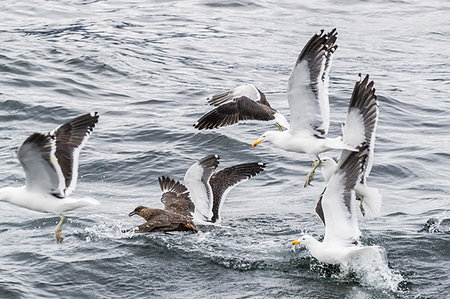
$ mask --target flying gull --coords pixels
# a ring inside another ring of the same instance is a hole
[[[360,201],[360,208],[363,215],[374,216],[379,216],[381,209],[382,197],[380,192],[375,188],[367,187],[366,180],[371,170],[373,163],[375,139],[375,134],[379,112],[373,80],[369,84],[369,76],[367,75],[361,83],[361,75],[355,85],[351,99],[345,123],[343,126],[343,137],[345,143],[355,147],[363,141],[368,145],[368,156],[362,169],[361,168],[360,178],[355,187],[356,197]],[[328,182],[337,169],[337,164],[331,157],[322,157],[320,165],[324,179]],[[342,150],[341,157],[347,155],[346,150]]]
[[[301,52],[296,62],[291,74],[288,82],[287,93],[291,117],[290,126],[288,130],[280,132],[278,131],[268,131],[261,135],[252,145],[254,147],[267,140],[275,146],[284,150],[307,154],[314,159],[319,160],[319,163],[312,169],[308,175],[305,183],[305,187],[311,182],[315,169],[320,165],[319,154],[334,149],[340,149],[355,150],[354,147],[344,143],[340,137],[334,138],[325,138],[328,131],[330,118],[330,112],[328,94],[329,71],[333,54],[337,48],[336,42],[337,36],[336,28],[326,34],[323,30],[313,36],[305,46]]]
[[[253,120],[268,121],[275,120],[280,131],[282,130],[282,127],[289,128],[289,124],[284,116],[271,107],[266,98],[265,94],[252,84],[245,84],[237,87],[229,91],[217,94],[207,99],[209,104],[217,107],[200,118],[193,126],[199,130],[206,129],[213,129],[234,124],[240,121]]]
[[[354,188],[360,176],[361,169],[364,168],[365,162],[369,155],[366,143],[358,147],[358,152],[347,151],[341,158],[336,171],[331,178],[322,195],[319,201],[323,212],[323,219],[325,227],[325,235],[322,242],[307,234],[292,242],[293,246],[300,244],[305,245],[308,249],[311,255],[321,262],[329,264],[336,264],[347,267],[352,260],[356,258],[372,252],[379,246],[362,246],[359,241],[361,233],[358,227],[355,202],[356,203]]]
[[[24,169],[26,177],[26,185],[21,187],[5,187],[0,189],[0,200],[9,202],[13,204],[39,212],[56,214],[60,215],[60,220],[55,230],[55,236],[58,243],[63,241],[61,230],[66,218],[63,213],[79,208],[99,204],[97,200],[90,198],[80,198],[76,199],[68,197],[76,187],[78,172],[79,154],[89,137],[98,121],[99,115],[95,113],[82,115],[58,127],[47,134],[35,133],[28,137],[17,151],[17,156]]]
[[[172,179],[165,177],[159,179],[162,192],[162,196],[161,201],[165,204],[165,209],[154,209],[141,206],[137,207],[129,216],[138,215],[144,218],[148,222],[139,226],[133,231],[138,232],[168,231],[183,230],[197,231],[195,224],[219,223],[221,220],[221,213],[222,207],[228,192],[238,184],[254,176],[262,171],[265,167],[265,163],[248,163],[236,165],[214,172],[219,164],[219,155],[209,155],[196,162],[187,170],[184,180],[186,186]]]

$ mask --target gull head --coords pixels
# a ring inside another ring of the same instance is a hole
[[[292,247],[293,246],[300,245],[298,244],[308,246],[310,244],[315,241],[318,241],[315,238],[309,235],[305,234],[298,239],[291,242]]]
[[[135,210],[129,213],[129,217],[133,216],[134,215],[138,215],[142,217],[145,217],[143,216],[145,212],[148,208],[143,206],[138,206]]]
[[[277,131],[267,131],[259,137],[256,141],[252,143],[252,147],[255,147],[261,143],[261,142],[266,141],[272,142],[281,132]]]
[[[333,158],[329,157],[324,157],[319,160],[321,161],[320,166],[324,168],[331,167],[337,164],[334,160]],[[319,164],[319,161],[315,161],[312,165],[314,167]]]

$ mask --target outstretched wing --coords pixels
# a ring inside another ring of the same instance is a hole
[[[78,161],[80,151],[92,132],[99,117],[97,113],[92,114],[85,114],[70,121],[52,131],[47,134],[34,133],[26,139],[17,152],[18,158],[24,168],[26,176],[26,185],[28,189],[52,194],[58,197],[66,197],[75,189],[78,173]]]
[[[254,101],[257,101],[265,105],[269,106],[265,96],[257,87],[252,84],[245,84],[228,91],[214,95],[207,99],[208,103],[214,106],[218,106],[224,103],[232,101],[237,98],[242,97],[246,97]]]
[[[321,206],[323,214],[323,219],[325,226],[324,244],[336,243],[345,246],[352,244],[359,239],[360,233],[358,226],[355,210],[355,194],[354,189],[361,170],[368,156],[367,145],[361,145],[358,152],[347,151],[345,156],[334,174],[328,183],[321,199]]]
[[[165,210],[171,211],[175,213],[187,216],[192,216],[191,212],[194,213],[195,207],[193,203],[189,197],[189,193],[186,187],[182,184],[174,180],[163,176],[158,178],[158,181],[162,192],[161,201],[165,206]]]
[[[266,165],[265,163],[245,163],[226,168],[213,174],[210,180],[210,184],[212,189],[213,195],[213,204],[212,209],[213,215],[210,222],[216,222],[220,221],[221,217],[221,210],[226,197],[229,191],[233,188],[238,184],[250,178],[263,171]]]
[[[356,82],[350,102],[345,122],[342,128],[343,134],[343,139],[346,144],[356,147],[364,142],[368,148],[368,155],[361,173],[361,183],[364,183],[365,179],[369,174],[371,170],[373,162],[375,139],[375,133],[378,119],[379,111],[377,100],[375,93],[374,82],[369,80],[369,76],[367,74],[361,82],[361,73],[357,82]],[[341,155],[346,155],[345,150],[344,150]]]
[[[235,98],[231,101],[223,104],[204,115],[193,126],[199,130],[204,129],[213,129],[234,124],[240,121],[251,120],[256,120],[267,121],[275,119],[276,110],[267,105],[264,105],[245,96],[240,96],[242,97]]]
[[[329,126],[330,114],[328,95],[329,72],[333,54],[337,48],[335,44],[338,32],[334,29],[328,33],[324,33],[324,29],[312,37],[303,49],[296,62],[288,82],[287,93],[291,113],[290,130],[294,133],[305,131],[317,135],[325,135],[328,131]]]
[[[213,198],[212,191],[209,181],[213,173],[218,166],[220,157],[217,155],[209,155],[193,164],[187,171],[184,178],[184,182],[190,193],[191,199],[194,203],[195,207],[194,218],[203,221],[209,221],[212,216],[212,210],[211,210]]]

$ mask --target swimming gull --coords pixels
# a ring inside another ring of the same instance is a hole
[[[328,131],[330,118],[330,112],[328,94],[329,71],[333,54],[337,48],[336,41],[338,32],[334,29],[327,34],[322,30],[310,39],[301,52],[296,62],[288,81],[287,94],[291,115],[290,126],[288,130],[284,131],[268,131],[261,135],[252,145],[254,147],[264,141],[268,141],[276,147],[284,150],[307,154],[313,159],[318,159],[320,164],[319,154],[334,149],[341,149],[356,150],[352,146],[345,144],[340,137],[334,138],[325,138]],[[311,182],[315,169],[318,165],[308,174],[305,184],[305,188]]]
[[[313,257],[323,263],[336,264],[347,267],[352,260],[374,251],[379,246],[362,246],[359,241],[361,233],[358,226],[355,203],[355,194],[354,190],[356,183],[360,176],[360,169],[364,167],[368,155],[367,146],[365,144],[358,147],[359,151],[355,152],[347,151],[339,162],[337,170],[330,179],[319,201],[323,212],[323,219],[325,227],[325,235],[322,242],[307,234],[292,242],[293,247],[298,244],[305,245]]]
[[[39,212],[56,214],[60,215],[60,220],[55,230],[55,236],[58,243],[63,241],[61,230],[66,218],[63,213],[82,207],[100,204],[97,200],[90,198],[74,198],[68,197],[76,187],[78,172],[79,154],[92,132],[100,116],[96,113],[82,115],[58,127],[47,134],[35,133],[29,136],[18,149],[17,156],[24,169],[26,177],[26,185],[21,187],[5,187],[0,189],[0,200],[9,202],[15,205]]]
[[[379,216],[381,210],[382,198],[381,194],[378,189],[367,186],[366,180],[371,170],[373,163],[375,139],[375,134],[379,112],[377,100],[373,81],[369,82],[368,74],[361,82],[361,75],[355,85],[345,123],[343,126],[343,139],[345,143],[355,147],[363,141],[367,144],[369,153],[364,166],[361,170],[360,177],[355,187],[356,197],[360,202],[360,210],[364,216]],[[331,157],[322,157],[320,166],[323,178],[328,182],[336,170],[338,165]],[[346,155],[346,150],[342,150],[341,156]]]
[[[210,105],[218,107],[205,114],[193,126],[199,130],[206,129],[213,129],[234,124],[240,121],[251,120],[255,120],[266,121],[275,120],[280,131],[282,130],[282,126],[289,129],[289,123],[283,115],[272,108],[266,98],[265,94],[252,84],[245,84],[228,91],[214,95],[206,100]]]

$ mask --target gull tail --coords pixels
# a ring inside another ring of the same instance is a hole
[[[357,196],[362,199],[362,204],[366,217],[375,217],[380,216],[381,212],[382,200],[382,196],[380,191],[376,188],[368,187],[366,184],[357,186],[356,190]]]
[[[359,150],[353,146],[350,145],[343,142],[341,137],[335,137],[337,138],[328,139],[327,146],[331,149],[337,149],[346,150],[354,152],[358,152]]]

